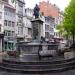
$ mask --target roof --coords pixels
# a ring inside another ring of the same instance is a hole
[[[7,3],[4,3],[4,6],[15,10],[15,8],[11,5]]]
[[[0,2],[4,4],[4,6],[15,10],[15,8],[7,2],[1,1]]]

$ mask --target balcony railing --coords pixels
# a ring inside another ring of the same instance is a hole
[[[23,16],[23,12],[22,11],[18,11],[18,14]]]
[[[32,36],[30,35],[28,35],[24,38],[32,38]]]
[[[6,36],[5,35],[4,40],[9,41],[14,41],[15,38],[12,36]]]
[[[16,38],[20,39],[18,38],[24,38],[24,35],[18,34],[17,33]]]

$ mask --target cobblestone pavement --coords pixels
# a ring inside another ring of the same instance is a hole
[[[54,73],[46,74],[25,74],[15,73],[11,73],[3,71],[0,71],[0,75],[75,75],[75,70],[71,70],[67,71],[58,73]]]

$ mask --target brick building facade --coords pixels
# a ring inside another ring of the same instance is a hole
[[[43,1],[39,3],[40,12],[44,14],[44,16],[50,16],[54,18],[58,17],[59,15],[59,8],[54,4],[53,6],[52,4],[48,2]]]

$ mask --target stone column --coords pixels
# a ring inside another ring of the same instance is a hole
[[[32,34],[33,40],[37,40],[40,41],[41,40],[41,36],[43,36],[43,21],[41,19],[37,18],[36,20],[35,18],[32,22],[31,20],[32,24],[32,32],[33,36]]]

